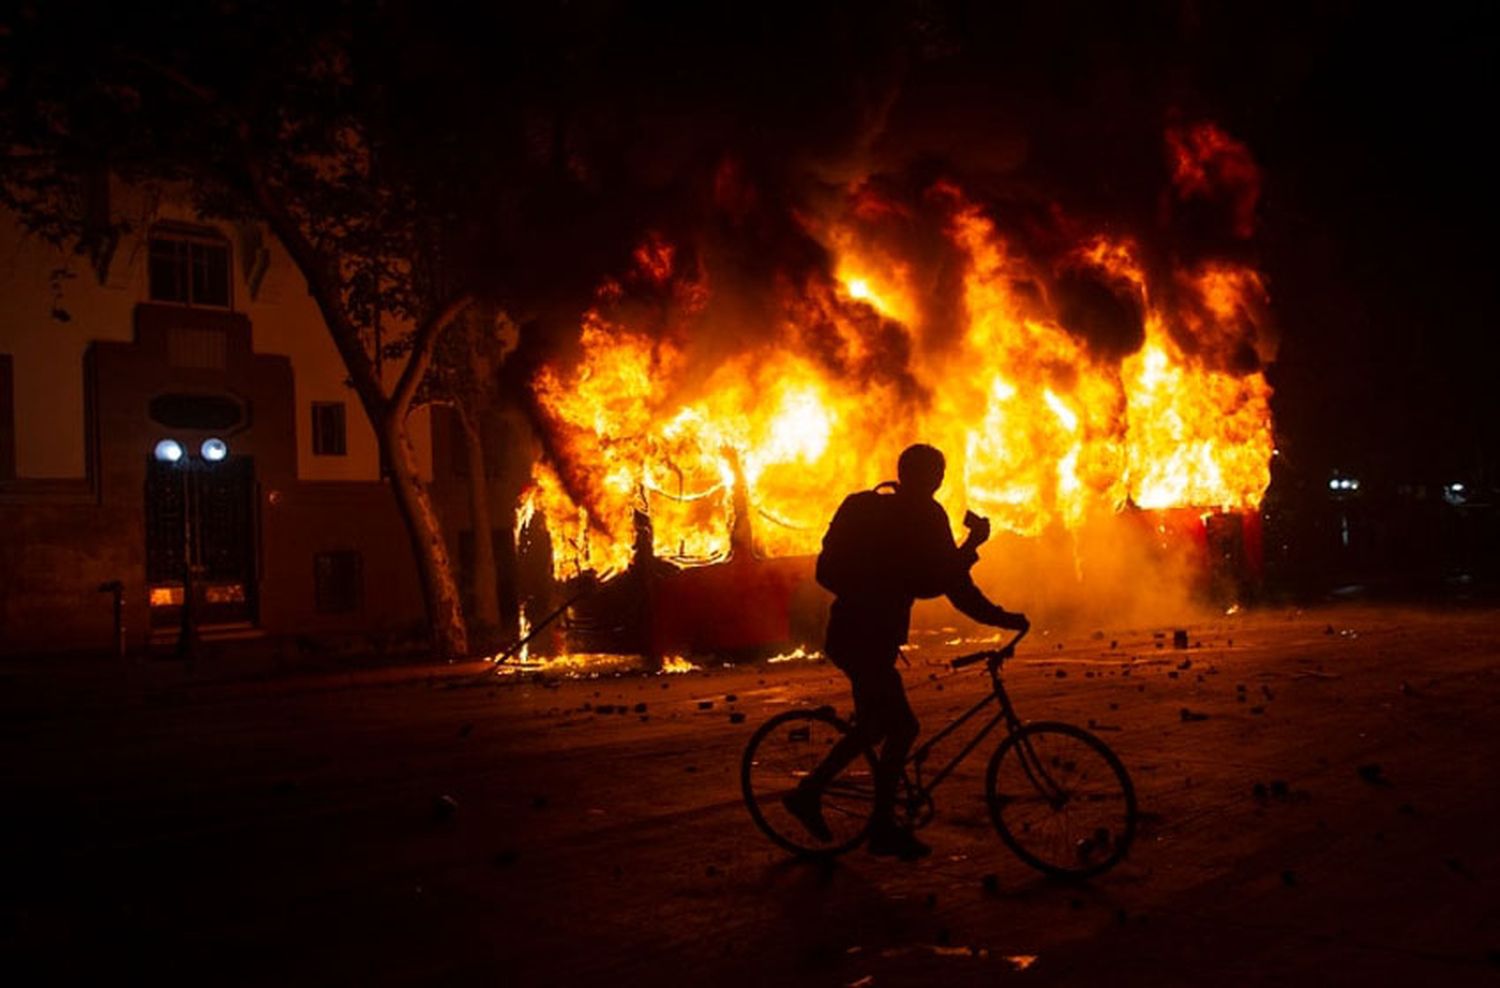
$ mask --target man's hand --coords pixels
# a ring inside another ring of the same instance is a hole
[[[976,548],[990,538],[991,526],[987,518],[975,514],[972,510],[967,510],[964,519],[964,524],[970,533],[964,544],[970,548]]]

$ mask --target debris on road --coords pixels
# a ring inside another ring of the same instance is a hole
[[[457,815],[458,807],[457,801],[450,795],[443,794],[435,797],[432,810],[434,819],[440,822],[445,822],[453,819]]]
[[[1357,767],[1357,775],[1366,783],[1376,786],[1390,786],[1391,784],[1388,778],[1384,775],[1382,766],[1378,763],[1368,763]]]
[[[1194,711],[1186,707],[1182,707],[1179,713],[1181,722],[1194,722],[1209,720],[1210,715],[1206,713]]]

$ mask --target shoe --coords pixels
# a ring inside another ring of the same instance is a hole
[[[902,861],[912,862],[928,856],[931,852],[931,847],[918,839],[908,830],[892,824],[872,828],[868,845],[869,852],[873,855],[895,857]]]
[[[811,834],[822,842],[832,842],[833,835],[822,813],[820,791],[812,786],[800,785],[782,798],[783,807]]]

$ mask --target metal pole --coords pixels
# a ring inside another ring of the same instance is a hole
[[[193,510],[191,502],[191,458],[184,454],[181,467],[182,485],[183,536],[183,598],[180,614],[181,618],[177,653],[177,657],[191,663],[195,657],[196,616],[195,612],[193,570],[194,566],[193,535]]]

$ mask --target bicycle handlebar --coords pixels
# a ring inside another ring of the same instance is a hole
[[[950,662],[950,667],[955,670],[961,669],[978,662],[987,660],[997,665],[1012,656],[1017,645],[1029,631],[1029,629],[1018,632],[1010,642],[998,649],[986,650],[959,657]]]

